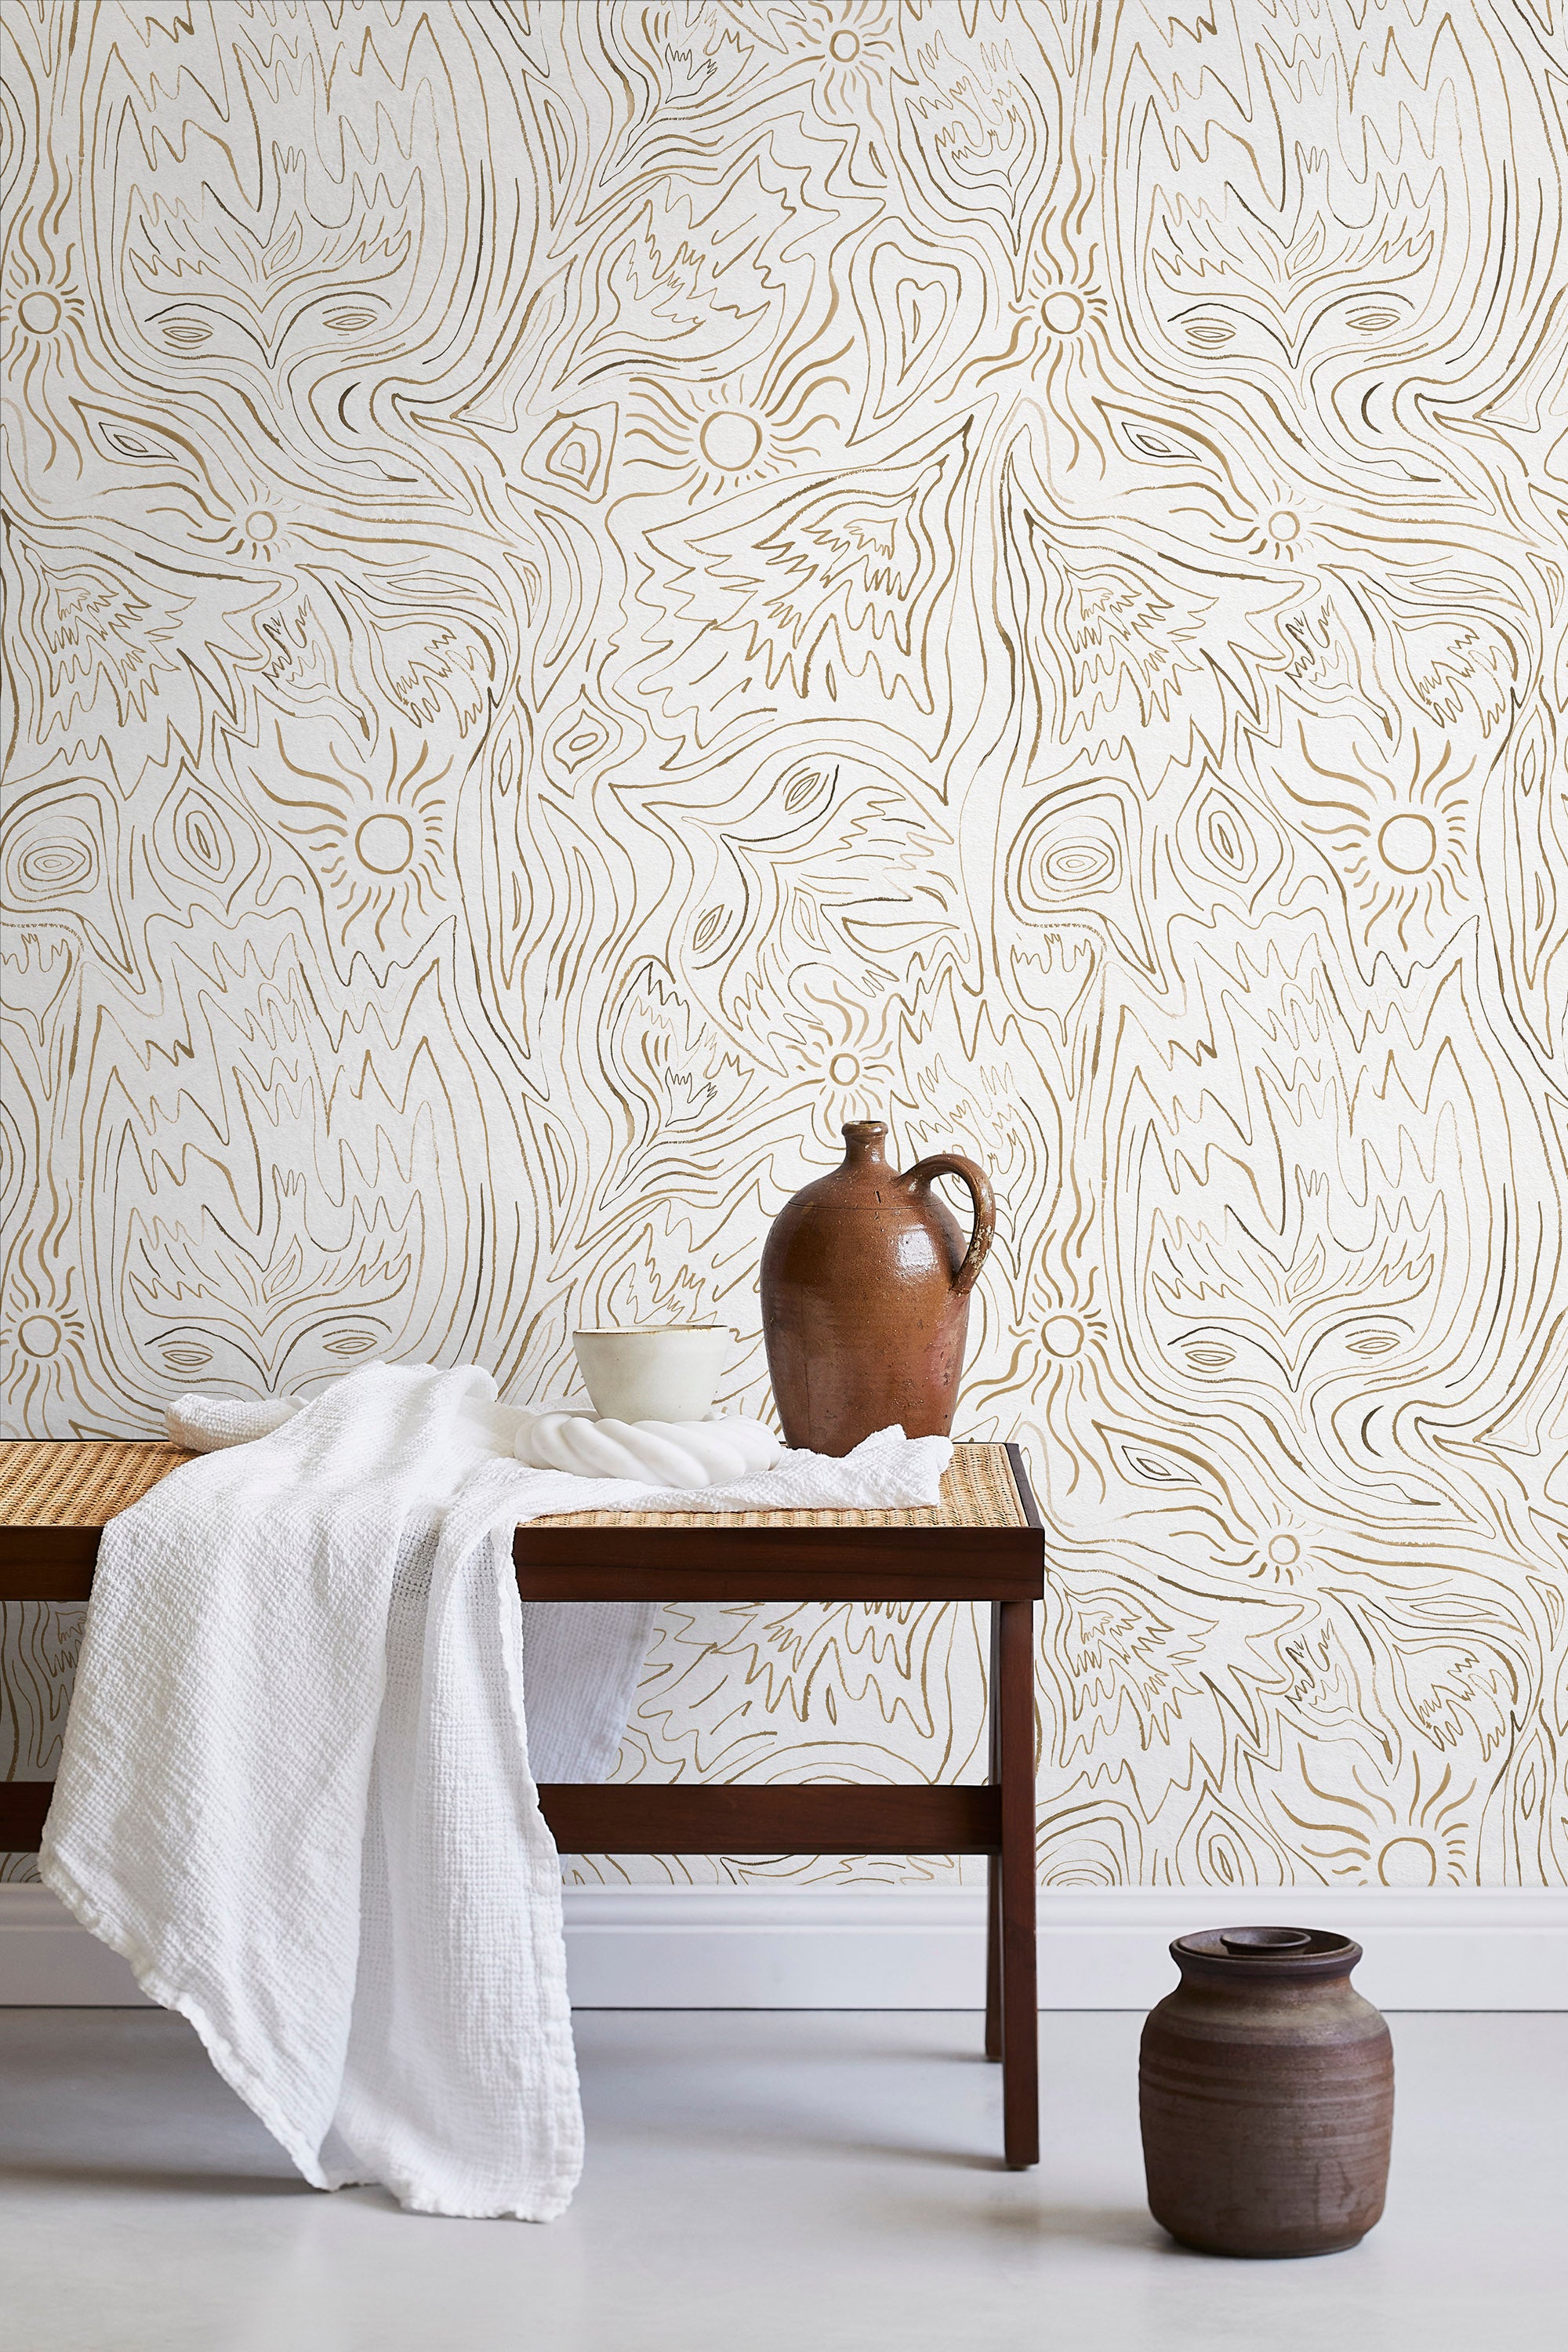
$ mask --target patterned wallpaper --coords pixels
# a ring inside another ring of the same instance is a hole
[[[742,1333],[732,1397],[763,1402],[754,1270],[766,1222],[858,1112],[888,1114],[905,1158],[952,1142],[989,1164],[1003,1204],[959,1426],[1026,1440],[1052,1528],[1041,1664],[1040,1871],[1048,1882],[1563,1883],[1568,1875],[1564,1195],[1568,900],[1563,36],[1540,0],[1328,0],[1103,8],[1083,0],[7,0],[3,296],[8,404],[5,1381],[13,1432],[145,1433],[179,1388],[304,1391],[372,1356],[485,1361],[520,1398],[563,1379],[574,1323],[702,1311]],[[980,1653],[962,1610],[668,1610],[618,1768],[622,1775],[956,1777],[979,1770]],[[24,1773],[46,1769],[69,1678],[71,1615],[11,1611],[4,1748]],[[942,1877],[947,1864],[791,1860],[721,1867],[735,1877]]]

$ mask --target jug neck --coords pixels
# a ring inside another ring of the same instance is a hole
[[[845,1166],[854,1169],[879,1169],[887,1166],[884,1150],[888,1130],[885,1123],[872,1119],[845,1124],[841,1130],[846,1145]]]

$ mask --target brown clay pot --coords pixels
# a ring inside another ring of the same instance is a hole
[[[884,1158],[885,1124],[865,1120],[843,1127],[847,1154],[840,1168],[797,1192],[773,1223],[761,1260],[763,1320],[770,1371],[786,1443],[838,1457],[877,1429],[900,1423],[910,1436],[948,1433],[955,1409],[966,1341],[969,1295],[994,1235],[994,1206],[987,1177],[972,1160],[952,1153],[934,1154],[900,1174]],[[974,1205],[973,1232],[967,1244],[952,1214],[930,1190],[935,1177],[955,1175],[968,1187]]]
[[[1171,1944],[1183,1980],[1146,2020],[1140,2056],[1140,2103],[1149,2204],[1155,2220],[1180,2242],[1206,2252],[1246,2257],[1299,2256],[1336,2252],[1356,2244],[1383,2212],[1391,2145],[1394,2092],[1392,2045],[1384,2018],[1349,1983],[1362,1948],[1349,1938],[1324,1931],[1246,1927],[1190,1935]]]

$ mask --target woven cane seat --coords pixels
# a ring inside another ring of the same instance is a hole
[[[114,1440],[0,1440],[0,1526],[99,1528],[137,1501],[169,1471],[195,1456],[167,1443]],[[733,1513],[603,1511],[554,1515],[538,1526],[598,1528],[637,1526],[680,1528],[854,1527],[1014,1528],[1028,1524],[1004,1445],[987,1444],[960,1444],[942,1482],[942,1501],[937,1507],[892,1510],[749,1511]]]
[[[942,1480],[941,1503],[934,1507],[897,1509],[840,1509],[715,1512],[697,1510],[647,1511],[595,1511],[554,1515],[533,1523],[541,1527],[753,1528],[1016,1528],[1028,1524],[1004,1444],[968,1443],[956,1445],[953,1460]]]
[[[99,1528],[136,1502],[171,1470],[195,1456],[167,1443],[110,1440],[56,1441],[0,1441],[0,1526]]]

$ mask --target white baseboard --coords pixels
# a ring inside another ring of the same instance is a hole
[[[38,1884],[4,1883],[0,1885],[0,2006],[64,2006],[147,2005],[128,1964],[81,1928],[54,1896]]]
[[[574,2003],[584,2008],[975,2009],[983,2000],[984,1896],[981,1889],[700,1888],[569,1888],[566,1898],[569,1969]],[[1202,1889],[1136,1888],[1041,1893],[1039,1915],[1042,2007],[1144,2010],[1172,1987],[1175,1974],[1165,1948],[1173,1936],[1220,1924],[1278,1923],[1331,1927],[1361,1940],[1367,1955],[1355,1980],[1370,2000],[1389,2010],[1568,2010],[1568,1889],[1311,1889],[1222,1892]],[[123,2005],[142,2001],[128,1965],[78,1927],[52,1895],[36,1884],[0,1884],[0,2005]]]

